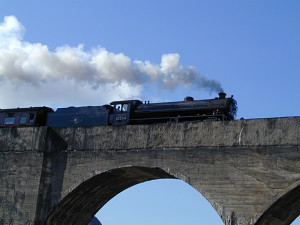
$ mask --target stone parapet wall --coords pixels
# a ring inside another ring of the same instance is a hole
[[[284,118],[258,119],[249,120],[227,121],[192,123],[166,124],[140,125],[104,127],[55,128],[56,132],[68,143],[68,150],[77,150],[124,149],[140,149],[163,148],[180,148],[238,146],[300,146],[300,117],[288,117]]]
[[[46,134],[47,127],[27,127],[15,128],[11,127],[13,128],[0,128],[0,152],[6,152],[10,151],[14,152],[19,151],[23,152],[26,151],[39,151],[43,152],[44,150]]]

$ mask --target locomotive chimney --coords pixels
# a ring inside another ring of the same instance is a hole
[[[224,99],[226,97],[226,93],[222,92],[220,92],[219,95],[219,99]]]
[[[194,98],[190,96],[188,96],[184,98],[184,101],[194,101]]]

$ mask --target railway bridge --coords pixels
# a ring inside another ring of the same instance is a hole
[[[18,128],[0,128],[0,224],[87,224],[98,210],[113,197],[127,188],[145,181],[163,178],[174,178],[183,180],[195,188],[209,201],[226,225],[260,225],[264,224],[281,225],[289,224],[300,214],[300,117],[279,118],[193,123],[95,127],[63,128],[36,127]]]

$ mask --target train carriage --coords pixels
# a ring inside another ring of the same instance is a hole
[[[46,107],[31,107],[29,108],[22,108],[4,109],[0,109],[0,127],[12,127],[16,126],[20,127],[24,126],[45,126],[47,122],[48,113],[53,112],[52,108]]]

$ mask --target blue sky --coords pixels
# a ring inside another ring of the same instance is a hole
[[[186,96],[192,96],[196,99],[211,98],[216,96],[216,86],[220,85],[228,95],[234,95],[239,107],[238,118],[261,118],[295,116],[300,116],[299,95],[300,71],[300,1],[227,1],[157,0],[147,1],[119,0],[111,1],[97,0],[33,1],[0,0],[0,108],[18,107],[46,105],[54,108],[62,106],[101,105],[116,100],[134,98],[153,102],[182,100]],[[191,189],[171,184],[175,190],[174,197],[180,191],[189,194]],[[206,80],[215,85],[208,87],[203,85]],[[187,203],[191,208],[196,207],[197,203]],[[153,188],[147,186],[142,188],[142,192]],[[113,225],[103,221],[103,225]],[[195,218],[195,224],[199,224],[199,220]],[[165,182],[161,187],[167,187]],[[190,215],[184,218],[190,219]]]

